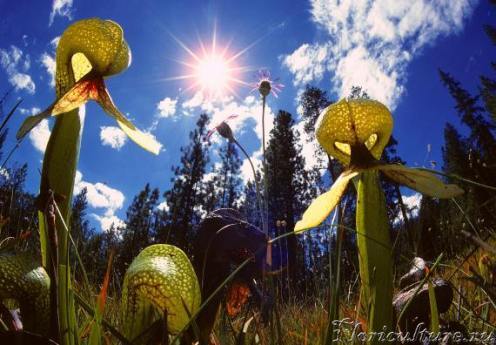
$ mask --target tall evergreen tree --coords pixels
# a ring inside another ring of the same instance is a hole
[[[271,131],[266,155],[268,168],[269,222],[269,227],[275,235],[293,231],[296,220],[300,218],[310,199],[308,191],[308,175],[304,168],[304,159],[301,153],[301,146],[299,142],[299,133],[293,129],[294,122],[290,113],[280,110],[274,120],[274,127]],[[301,268],[301,263],[297,262],[298,243],[296,236],[289,236],[287,240],[287,247],[282,252],[287,252],[290,276],[294,279]]]
[[[88,242],[94,234],[94,230],[91,226],[87,218],[87,208],[88,204],[87,199],[87,189],[83,188],[73,199],[72,211],[71,212],[70,225],[71,235],[74,240],[78,253],[83,260],[91,256],[95,253],[87,252],[88,246]],[[73,267],[75,267],[75,274],[79,277],[80,270],[79,263],[74,255],[72,255],[71,259],[74,263]]]
[[[241,171],[240,170],[242,163],[234,143],[227,142],[227,144],[220,149],[220,156],[221,160],[220,171],[220,178],[218,187],[219,195],[217,206],[219,208],[238,208],[239,206],[240,191],[242,182],[240,175]]]
[[[202,188],[206,168],[209,161],[209,157],[207,151],[208,145],[204,139],[206,132],[206,128],[208,121],[208,116],[205,114],[201,114],[196,124],[196,128],[189,135],[190,141],[189,145],[181,148],[181,162],[180,166],[173,167],[174,176],[171,180],[172,184],[172,188],[164,194],[169,210],[166,220],[160,230],[159,239],[162,242],[168,242],[177,245],[190,253],[193,234],[193,225],[198,224],[201,214],[199,207],[204,203],[204,188]]]
[[[258,205],[258,201],[257,197],[256,186],[253,180],[249,180],[245,185],[243,189],[242,196],[243,194],[243,199],[241,203],[241,207],[242,211],[248,222],[260,228],[261,230],[262,226]],[[258,174],[257,178],[260,183],[261,181],[260,174]]]
[[[202,193],[205,197],[201,205],[202,214],[207,214],[215,209],[222,208],[240,208],[240,199],[242,181],[240,175],[241,159],[240,159],[234,143],[228,142],[224,145],[222,145],[219,151],[220,162],[212,165],[210,173],[204,175],[204,180],[202,184]]]
[[[440,71],[441,79],[455,101],[455,107],[462,123],[468,127],[469,133],[466,139],[462,140],[452,126],[447,126],[446,137],[446,148],[443,156],[446,168],[450,172],[483,184],[494,185],[496,173],[496,139],[493,132],[495,128],[490,121],[488,112],[480,104],[478,96],[473,96],[460,85],[452,76],[447,73]],[[480,223],[480,230],[496,226],[496,218],[494,214],[496,207],[493,197],[493,192],[485,188],[471,185],[465,185],[466,192],[463,198],[463,205],[465,212],[472,221]],[[459,210],[455,209],[450,212],[454,216],[451,220],[459,218],[455,216]],[[463,226],[465,221],[461,218],[456,226]]]
[[[320,114],[320,112],[332,103],[328,98],[326,92],[318,88],[307,85],[299,100],[299,108],[302,118],[305,122],[304,126],[304,130],[309,133],[315,133],[315,124]]]
[[[122,271],[125,270],[124,265],[119,256],[120,252],[116,252],[119,247],[121,238],[120,234],[123,229],[117,229],[113,224],[108,230],[101,232],[95,232],[85,244],[85,248],[82,254],[82,259],[89,277],[90,282],[94,284],[101,284],[105,274],[109,258],[112,251],[117,254],[114,263],[114,276],[111,280],[111,284],[119,285],[122,281]]]
[[[153,231],[155,228],[154,223],[156,219],[155,212],[160,194],[158,189],[151,189],[150,185],[146,184],[145,188],[134,197],[133,201],[127,210],[126,215],[125,228],[121,230],[122,234],[122,239],[120,248],[120,252],[116,261],[116,266],[121,277],[134,257],[143,249],[154,241],[155,237]]]
[[[496,124],[496,79],[486,76],[481,76],[480,78],[481,82],[480,93],[484,103],[486,111],[491,115],[494,124]],[[496,44],[496,27],[492,25],[485,25],[484,28],[486,34],[494,46]],[[496,62],[493,61],[491,64],[494,69],[496,69]]]
[[[444,134],[445,143],[442,150],[443,160],[443,170],[449,174],[461,176],[471,180],[477,181],[478,179],[470,158],[472,150],[469,140],[463,137],[452,124],[446,123]],[[465,241],[460,241],[459,233],[465,221],[465,215],[461,213],[457,206],[448,201],[440,202],[441,211],[440,214],[440,220],[442,235],[440,242],[441,246],[448,256],[456,255],[468,243]],[[460,198],[458,198],[458,202],[467,216],[475,221],[481,215],[477,205],[481,203],[481,190],[469,185],[464,185],[465,194]],[[460,183],[455,178],[448,178],[449,182]]]
[[[454,99],[456,104],[455,107],[461,120],[470,130],[469,140],[471,145],[476,149],[481,160],[486,162],[496,159],[496,141],[492,131],[494,127],[488,120],[484,113],[484,108],[479,105],[478,97],[474,97],[467,91],[448,73],[440,71],[441,80],[447,88]]]
[[[37,224],[37,211],[35,205],[35,197],[31,194],[25,191],[25,184],[28,166],[25,164],[19,167],[15,165],[9,168],[6,168],[0,172],[0,213],[3,219],[8,221],[2,229],[1,237],[17,237],[21,231],[31,231],[34,235]],[[34,248],[36,248],[34,241],[30,241]]]
[[[444,136],[445,144],[442,150],[443,160],[444,164],[442,169],[449,174],[454,174],[467,177],[468,178],[473,177],[471,174],[468,163],[469,150],[469,146],[466,141],[452,124],[448,123],[445,125]]]
[[[91,228],[88,220],[86,217],[87,208],[88,204],[87,199],[87,189],[85,188],[73,198],[73,202],[71,214],[70,225],[71,233],[74,240],[77,246],[80,251],[82,250],[84,245],[89,239],[93,233],[93,229]]]

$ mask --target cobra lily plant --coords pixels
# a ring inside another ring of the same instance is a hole
[[[0,299],[16,299],[19,303],[25,331],[34,332],[43,339],[52,339],[63,345],[80,343],[74,303],[76,298],[69,264],[68,223],[84,115],[78,108],[89,100],[95,100],[110,114],[129,137],[148,151],[158,153],[160,146],[154,139],[135,128],[133,124],[123,116],[114,104],[103,82],[104,78],[122,71],[130,64],[130,54],[121,27],[112,21],[93,18],[74,23],[62,34],[57,51],[56,85],[57,99],[45,111],[26,119],[18,133],[18,139],[22,137],[47,116],[56,116],[56,122],[50,137],[44,158],[40,192],[38,199],[42,261],[41,265],[35,255],[0,251]],[[184,336],[187,341],[200,338],[202,345],[210,335],[221,300],[220,290],[236,275],[231,290],[242,291],[244,298],[231,298],[229,310],[235,314],[246,299],[248,289],[255,294],[257,290],[252,280],[266,271],[265,256],[268,244],[266,236],[259,230],[249,224],[235,210],[217,210],[207,217],[198,231],[199,238],[195,245],[195,260],[193,265],[181,249],[167,244],[157,244],[146,248],[131,262],[124,279],[121,306],[121,332],[112,331],[123,343],[155,343],[167,340],[169,335]],[[103,297],[94,313],[93,325],[88,344],[102,343]],[[20,339],[21,334],[4,333],[0,331],[0,342],[9,339]],[[92,309],[80,296],[76,296],[82,307],[91,313]],[[25,342],[31,342],[28,338],[32,333],[21,333]],[[101,296],[107,295],[103,287]],[[194,329],[199,326],[199,335]]]
[[[120,73],[128,67],[131,61],[131,54],[128,46],[123,36],[122,28],[116,23],[110,20],[104,20],[93,18],[76,22],[69,27],[61,37],[57,48],[56,63],[56,85],[57,99],[43,111],[26,119],[17,133],[17,138],[20,139],[45,118],[67,113],[82,106],[89,100],[94,100],[101,106],[104,111],[114,118],[121,129],[127,134],[129,138],[148,151],[158,154],[161,145],[150,136],[138,130],[119,110],[113,102],[104,82],[104,78]]]
[[[344,99],[323,110],[316,124],[316,138],[325,151],[331,156],[337,159],[345,166],[345,170],[336,180],[329,191],[316,198],[304,213],[301,220],[295,225],[294,231],[298,233],[319,226],[329,215],[338,204],[350,181],[354,180],[357,191],[356,225],[361,285],[361,308],[362,317],[367,320],[367,331],[374,332],[391,330],[393,326],[392,296],[393,292],[392,251],[384,194],[380,185],[379,171],[388,178],[430,197],[443,198],[452,198],[464,193],[458,186],[444,183],[433,173],[396,164],[385,164],[380,161],[382,153],[390,138],[393,127],[393,118],[387,107],[376,101],[365,99],[348,100]]]
[[[38,203],[42,266],[47,272],[50,282],[44,285],[50,286],[50,308],[43,317],[50,319],[50,328],[43,332],[62,344],[74,344],[78,342],[73,290],[71,286],[71,277],[68,242],[69,236],[67,226],[69,222],[71,204],[78,161],[85,111],[79,108],[89,100],[95,100],[110,115],[115,119],[122,130],[134,141],[147,150],[158,154],[161,145],[152,137],[138,130],[115,106],[104,83],[104,78],[120,73],[129,66],[131,59],[130,51],[124,37],[122,28],[114,21],[92,18],[76,22],[68,27],[62,35],[58,44],[56,58],[56,100],[44,111],[25,120],[17,134],[17,139],[21,139],[42,120],[50,116],[56,116],[56,120],[45,151]]]

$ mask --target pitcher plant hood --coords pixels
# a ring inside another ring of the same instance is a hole
[[[329,191],[321,195],[314,200],[304,213],[302,218],[296,225],[294,231],[298,232],[318,226],[326,219],[339,202],[347,187],[350,180],[366,170],[379,170],[387,177],[396,182],[431,197],[447,199],[463,194],[463,190],[455,184],[446,184],[433,173],[419,169],[411,168],[398,164],[385,164],[379,160],[390,138],[393,127],[393,118],[387,107],[377,101],[366,99],[356,99],[348,100],[344,99],[323,110],[316,124],[316,136],[319,143],[328,154],[337,159],[345,166],[345,170],[336,180]]]
[[[115,119],[118,125],[128,137],[140,146],[153,153],[158,154],[161,146],[152,136],[137,129],[120,111],[115,105],[104,83],[104,78],[123,72],[131,63],[131,54],[127,42],[125,41],[122,28],[114,21],[94,18],[77,21],[67,28],[62,35],[57,48],[56,61],[56,89],[57,97],[55,101],[43,111],[26,119],[16,135],[19,140],[44,119],[53,116],[66,113],[83,105],[89,100],[95,100],[106,113]]]

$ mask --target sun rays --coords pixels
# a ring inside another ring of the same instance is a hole
[[[237,98],[240,98],[237,92],[237,88],[241,86],[251,87],[251,84],[243,80],[243,74],[257,69],[240,64],[240,57],[258,42],[258,40],[244,48],[236,52],[230,51],[230,43],[219,45],[217,38],[216,30],[214,30],[210,44],[206,43],[200,39],[196,49],[191,48],[178,38],[172,34],[170,34],[175,41],[181,46],[188,55],[187,60],[178,60],[176,61],[185,67],[183,74],[166,79],[169,80],[186,80],[188,84],[183,91],[186,92],[190,91],[199,92],[209,99],[215,99],[233,95]]]

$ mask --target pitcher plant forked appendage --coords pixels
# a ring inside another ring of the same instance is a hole
[[[56,100],[44,111],[25,120],[17,134],[19,140],[45,118],[56,115],[56,121],[48,142],[44,158],[40,189],[38,200],[42,263],[49,273],[52,284],[52,299],[52,310],[58,310],[58,316],[52,316],[51,335],[56,338],[63,344],[73,344],[77,342],[77,333],[71,286],[71,275],[69,265],[68,235],[65,225],[69,223],[72,196],[79,155],[81,137],[85,112],[78,109],[89,100],[94,100],[111,116],[116,120],[120,128],[134,141],[147,150],[158,155],[160,144],[153,137],[138,130],[115,106],[104,84],[104,78],[120,73],[128,67],[131,60],[129,47],[124,39],[122,28],[113,21],[92,18],[76,22],[67,28],[61,37],[57,48],[56,61]],[[58,319],[58,330],[54,330],[54,319]],[[56,207],[60,209],[61,217],[57,217]]]
[[[336,180],[329,191],[316,198],[304,213],[301,220],[295,225],[294,232],[299,233],[322,224],[339,202],[350,181],[354,181],[357,191],[356,222],[357,239],[361,285],[360,309],[361,317],[367,321],[367,332],[376,332],[393,329],[392,297],[393,293],[392,250],[384,194],[379,181],[379,171],[388,178],[428,196],[439,198],[452,198],[464,193],[458,186],[444,183],[432,173],[395,164],[384,164],[380,160],[383,151],[389,140],[393,127],[393,119],[388,109],[382,104],[376,101],[365,99],[348,100],[344,99],[322,110],[316,125],[316,138],[325,151],[331,156],[337,159],[345,166],[345,170]],[[378,342],[377,338],[370,343]]]

